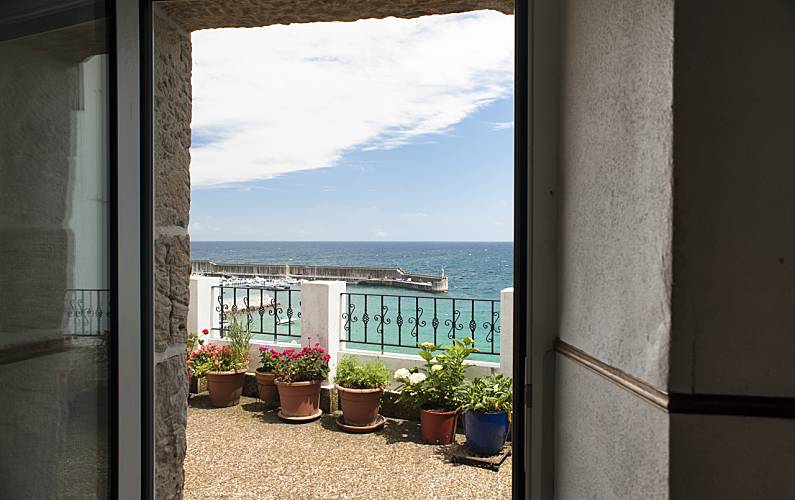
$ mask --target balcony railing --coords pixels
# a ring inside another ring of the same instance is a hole
[[[281,289],[262,287],[229,287],[219,286],[213,288],[218,316],[218,324],[212,328],[222,339],[230,326],[230,315],[242,315],[249,323],[255,335],[259,335],[261,340],[272,340],[277,343],[279,338],[300,339],[301,335],[300,328],[301,309],[300,290],[290,289]]]
[[[451,339],[472,338],[481,355],[499,356],[500,314],[500,300],[357,293],[342,293],[343,340],[348,348],[372,349],[375,345],[383,352],[407,352],[413,352],[419,343],[449,344]]]
[[[68,289],[66,295],[66,313],[67,319],[64,334],[69,336],[98,337],[107,334],[110,330],[111,304],[111,294],[109,289]]]

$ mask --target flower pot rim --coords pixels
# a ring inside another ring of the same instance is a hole
[[[506,416],[509,412],[504,410],[498,411],[481,411],[469,410],[464,413],[472,413],[482,415],[489,415],[506,414]]]
[[[365,389],[347,388],[342,386],[336,383],[335,386],[338,391],[351,393],[358,394],[370,394],[383,392],[384,388],[373,388]]]
[[[310,381],[288,382],[281,381],[276,378],[274,381],[276,385],[295,386],[301,386],[320,385],[323,380]]]
[[[265,371],[262,367],[260,367],[255,370],[256,373],[265,374],[272,374],[274,373],[272,369],[270,370]]]
[[[420,406],[420,410],[424,412],[429,413],[443,415],[450,415],[458,413],[457,410],[442,411],[432,410],[427,409]]]
[[[246,373],[246,369],[236,369],[238,370],[228,371],[209,371],[205,372],[205,375],[236,375],[242,373]]]

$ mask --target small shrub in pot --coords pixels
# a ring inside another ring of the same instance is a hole
[[[453,344],[445,348],[430,342],[419,344],[419,355],[425,362],[425,367],[408,369],[402,368],[396,371],[394,377],[400,384],[398,402],[420,408],[421,433],[424,440],[431,444],[449,444],[453,442],[455,431],[457,410],[460,404],[458,390],[464,379],[467,366],[464,362],[469,355],[478,351],[469,337],[462,340],[453,339]]]
[[[464,416],[464,425],[467,440],[466,444],[470,451],[479,455],[493,455],[499,452],[505,443],[511,419],[512,401],[512,379],[499,374],[488,377],[465,380],[459,389],[460,409]]]
[[[303,418],[319,415],[320,389],[321,382],[327,378],[329,370],[328,364],[330,357],[317,343],[312,346],[307,346],[298,351],[291,349],[284,350],[276,361],[274,366],[275,380],[281,405],[281,416],[291,418]]]
[[[196,377],[206,376],[207,380],[208,390],[212,404],[218,407],[232,406],[239,403],[245,377],[246,368],[248,364],[248,351],[252,334],[249,325],[244,326],[234,314],[230,319],[230,325],[227,336],[230,341],[228,345],[206,344],[189,354],[188,365]]]
[[[275,384],[275,368],[283,355],[275,349],[264,346],[259,346],[261,366],[255,371],[255,376],[258,388],[258,393],[260,400],[267,404],[278,403],[278,393]]]
[[[350,356],[342,358],[338,364],[335,379],[343,414],[343,419],[346,425],[357,427],[367,427],[374,426],[379,418],[380,399],[389,379],[389,371],[381,362],[374,361],[363,364],[358,363],[356,358]]]

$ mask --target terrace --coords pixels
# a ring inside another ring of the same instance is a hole
[[[249,358],[249,372],[240,405],[226,408],[213,408],[201,382],[194,384],[188,410],[187,440],[188,448],[185,463],[185,494],[187,498],[217,498],[219,490],[234,498],[314,498],[342,497],[361,498],[509,498],[511,493],[511,461],[510,456],[494,470],[455,463],[453,455],[463,450],[465,438],[460,428],[454,445],[434,446],[422,443],[416,413],[395,403],[396,392],[386,390],[380,410],[387,424],[373,434],[349,434],[337,427],[338,397],[332,383],[323,384],[320,408],[325,412],[318,421],[301,424],[285,423],[277,417],[277,409],[258,400],[252,372],[259,366],[259,346],[281,349],[317,342],[331,355],[331,367],[343,356],[352,356],[364,361],[378,359],[391,370],[423,364],[416,352],[416,343],[431,341],[446,345],[454,338],[472,337],[480,351],[470,363],[467,376],[482,376],[510,370],[511,343],[512,289],[502,290],[501,300],[448,297],[444,295],[400,295],[349,292],[345,281],[308,281],[287,290],[254,286],[223,286],[219,277],[192,276],[188,331],[208,331],[209,343],[225,344],[230,314],[247,316],[255,335]]]
[[[480,498],[511,498],[511,457],[507,458],[498,472],[452,463],[449,457],[451,446],[432,446],[421,443],[417,422],[389,418],[384,430],[371,434],[347,434],[337,429],[332,416],[326,414],[319,421],[299,425],[282,423],[273,410],[252,398],[243,398],[240,405],[227,408],[212,408],[206,395],[193,396],[189,405],[187,430],[188,452],[185,461],[185,497],[189,499],[242,498]],[[463,436],[459,434],[456,439],[463,442]]]

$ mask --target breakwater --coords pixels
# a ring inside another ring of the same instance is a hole
[[[369,267],[361,266],[328,266],[281,264],[256,264],[218,263],[208,260],[191,260],[192,274],[213,276],[280,278],[289,278],[311,280],[334,280],[357,284],[389,286],[435,292],[448,292],[448,276],[435,276],[409,273],[399,268]]]

